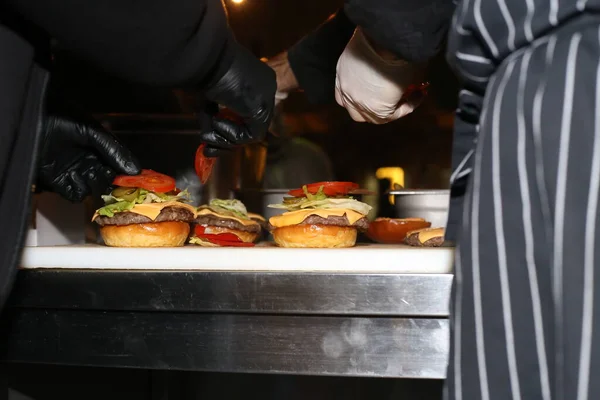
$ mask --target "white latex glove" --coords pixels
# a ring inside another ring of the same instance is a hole
[[[371,46],[358,27],[338,61],[337,66],[335,94],[337,103],[347,109],[353,120],[361,122],[367,121],[376,124],[383,124],[400,118],[412,112],[423,101],[423,96],[410,96],[406,99],[401,98],[411,84],[421,84],[420,79],[422,75],[422,66],[411,64],[402,60],[387,60],[381,57]]]
[[[277,107],[281,101],[285,100],[288,96],[288,93],[284,92],[277,91],[275,95],[275,106]]]

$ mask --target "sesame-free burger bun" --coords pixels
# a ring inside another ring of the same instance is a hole
[[[299,224],[276,228],[272,232],[273,238],[277,245],[288,248],[337,248],[352,247],[355,245],[357,236],[357,228],[352,226],[317,225],[305,224]]]
[[[125,225],[105,225],[100,228],[101,235],[106,245],[114,247],[179,247],[184,245],[188,237],[190,230],[190,225],[186,222],[171,221],[165,222],[146,223]]]

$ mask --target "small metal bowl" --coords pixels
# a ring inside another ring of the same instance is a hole
[[[405,189],[401,190],[393,190],[388,192],[388,194],[394,196],[395,218],[422,218],[430,222],[432,227],[445,227],[447,223],[450,197],[450,190],[418,190]]]

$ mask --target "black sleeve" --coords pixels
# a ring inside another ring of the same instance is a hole
[[[339,10],[334,16],[329,19],[316,30],[302,39],[298,43],[288,50],[288,57],[290,65],[301,87],[305,92],[309,101],[316,104],[330,103],[335,101],[334,93],[337,62],[345,47],[354,32],[355,26],[348,18],[343,10]]]
[[[135,83],[163,86],[203,86],[211,76],[219,76],[219,72],[228,68],[232,58],[230,43],[233,39],[229,30],[224,9],[220,0],[172,0],[168,2],[157,0],[136,1],[132,0],[114,0],[92,1],[68,0],[7,0],[8,7],[25,19],[39,27],[56,40],[59,45],[110,74]]]
[[[344,8],[349,19],[364,30],[365,34],[380,46],[393,53],[401,59],[415,63],[426,62],[438,53],[443,46],[455,6],[452,0],[346,0]]]

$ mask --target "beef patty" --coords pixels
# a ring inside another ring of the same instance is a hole
[[[235,220],[224,217],[219,217],[215,215],[209,215],[201,215],[196,218],[194,222],[200,225],[206,225],[219,227],[253,233],[260,233],[261,227],[258,223],[250,225],[245,225]]]
[[[348,219],[346,215],[342,216],[329,216],[326,218],[316,215],[310,215],[299,224],[304,225],[321,225],[340,226],[345,227],[349,226],[353,226],[362,231],[367,231],[369,223],[366,217],[361,218],[352,225],[350,224]],[[274,230],[274,227],[270,225],[270,230]]]
[[[95,219],[95,222],[102,226],[109,225],[126,225],[159,222],[169,222],[173,221],[188,222],[192,222],[194,217],[193,213],[187,209],[180,207],[165,207],[160,213],[154,221],[145,216],[128,211],[116,213],[113,217],[104,216],[100,216]]]

